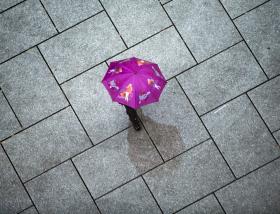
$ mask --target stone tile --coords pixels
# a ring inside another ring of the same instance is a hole
[[[32,207],[20,213],[21,214],[38,214],[38,213],[34,207]]]
[[[222,53],[187,71],[178,77],[178,79],[192,103],[200,115],[216,107],[261,83],[267,79],[259,66],[244,43],[242,42]]]
[[[280,127],[280,76],[279,76],[260,86],[253,90],[248,93],[253,102],[263,118],[270,129],[271,131],[275,131],[279,129]]]
[[[72,214],[81,213],[99,213],[94,203],[82,181],[79,176],[77,172],[70,161],[68,161],[44,174],[32,180],[26,184],[27,189],[31,196],[40,214],[58,213],[74,213]]]
[[[227,214],[244,214],[242,213],[251,214],[259,213],[266,214],[276,214],[280,213],[280,206],[279,202],[280,194],[280,161],[279,159],[233,183],[217,192],[216,194]]]
[[[132,128],[124,131],[87,151],[84,153],[74,158],[74,162],[94,198],[99,197],[104,194],[137,176],[156,166],[162,162],[160,157],[144,130],[137,132]]]
[[[26,127],[46,117],[68,105],[68,104],[60,89],[48,68],[41,57],[37,49],[32,49],[5,63],[0,66],[0,84],[16,114],[24,127]]]
[[[161,212],[148,189],[145,184],[141,178],[137,178],[129,183],[101,198],[96,201],[98,206],[103,214],[112,214],[110,213],[119,214],[127,213],[140,214],[160,214]]]
[[[59,31],[61,31],[72,26],[77,23],[93,15],[102,10],[102,6],[100,4],[98,0],[62,0],[58,1],[46,0],[42,0],[43,3],[46,9],[50,15],[55,24]]]
[[[17,4],[18,3],[19,3],[24,0],[6,0],[4,1],[0,1],[0,12],[5,10]]]
[[[209,137],[205,129],[185,95],[176,81],[173,79],[169,81],[160,98],[160,102],[145,106],[139,111],[139,115],[158,149],[165,160],[169,159],[177,155],[195,145],[209,138]]]
[[[214,196],[213,195],[209,195],[211,196],[208,196],[188,207],[177,213],[178,214],[224,214],[224,213],[218,202]]]
[[[0,172],[1,170],[0,179],[0,207],[1,213],[5,214],[6,213],[16,213],[32,205],[32,204],[28,196],[14,170],[3,150],[1,146],[0,149]]]
[[[46,59],[57,79],[60,83],[103,61],[112,56],[125,49],[125,47],[123,43],[106,14],[104,12],[95,16],[57,36],[41,44],[39,47]]]
[[[241,40],[241,38],[238,32],[235,28],[230,19],[227,15],[219,1],[198,0],[194,1],[174,0],[172,2],[168,3],[165,7],[171,18],[184,39],[192,52],[198,61],[201,61],[221,51],[237,42]]]
[[[251,103],[247,96],[243,95],[224,105],[218,109],[209,113],[202,117],[203,120],[210,133],[220,149],[236,176],[239,177],[251,171],[275,158],[280,155],[280,151],[273,138]]]
[[[233,176],[227,166],[222,157],[211,140],[209,140],[185,153],[160,166],[144,175],[144,178],[162,209],[164,213],[172,213],[176,211],[217,189],[233,180]]]
[[[280,73],[280,38],[279,34],[280,30],[280,9],[279,11],[280,4],[280,0],[272,0],[267,3],[244,15],[238,18],[234,21],[244,38],[255,55],[265,71],[269,77],[273,77]]]
[[[20,130],[21,128],[15,116],[7,102],[1,91],[0,92],[0,116],[1,114],[0,121],[0,140],[5,138]]]
[[[235,1],[229,0],[221,0],[222,3],[227,11],[231,17],[232,18],[234,18],[252,9],[265,2],[267,0],[233,0]]]
[[[273,134],[277,141],[280,146],[280,130],[279,130]]]
[[[26,130],[10,138],[3,144],[10,158],[18,172],[20,177],[25,181],[43,172],[76,154],[88,148],[92,145],[76,117],[70,108],[64,110]]]
[[[101,0],[101,1],[116,27],[119,31],[128,46],[130,46],[145,39],[150,36],[158,32],[171,24],[171,23],[164,11],[157,0],[145,0],[147,1],[136,0],[132,1],[128,0],[121,0],[117,1],[105,0]]]
[[[0,63],[23,51],[52,36],[57,33],[56,31],[40,3],[38,0],[27,0],[21,4],[11,9],[0,15],[0,27],[1,31],[0,38]],[[6,1],[0,1],[5,3]]]
[[[113,103],[111,98],[105,88],[102,84],[101,81],[103,77],[102,74],[106,72],[107,68],[104,63],[94,68],[66,83],[62,85],[62,87],[66,94],[75,111],[85,127],[88,133],[94,144],[95,144],[105,139],[129,126],[130,122],[129,123],[128,117],[125,112],[125,108],[117,103]]]
[[[133,56],[157,63],[161,69],[165,77],[169,78],[183,71],[196,64],[194,60],[186,47],[184,43],[174,28],[175,27],[171,27],[143,42],[122,53],[110,60],[111,61],[119,60]]]

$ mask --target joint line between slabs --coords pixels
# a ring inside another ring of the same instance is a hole
[[[33,205],[30,206],[16,213],[19,214],[20,214],[33,207]]]
[[[43,55],[41,51],[38,46],[36,46],[40,54],[48,68],[56,82],[61,91],[68,103],[76,117],[83,129],[88,138],[92,145],[94,145],[94,144],[87,131],[81,121],[73,107],[70,102],[68,98],[63,90],[61,86],[57,80],[49,65]]]
[[[272,0],[268,0],[256,6],[251,9],[250,9],[247,11],[231,19],[233,20],[237,19],[242,16],[252,11],[265,4],[271,1]]]
[[[35,205],[35,204],[28,191],[27,190],[27,189],[24,184],[17,171],[11,160],[6,151],[3,145],[1,143],[1,146],[10,163],[20,182],[28,196],[31,202],[35,209],[36,209],[37,213],[39,213],[39,212],[36,206]]]
[[[56,26],[50,15],[44,5],[41,0],[39,0],[40,3],[47,15],[54,27],[56,30],[58,34],[59,32],[59,31]]]
[[[22,0],[24,1],[18,2],[18,3],[7,8],[2,11],[0,11],[0,16],[3,12],[4,13],[9,10],[25,2],[27,0]],[[6,0],[2,0],[4,1]]]
[[[189,52],[193,58],[197,66],[198,62],[188,46],[186,42],[183,38],[176,26],[173,21],[164,7],[161,3],[159,3],[169,19],[172,24],[172,27],[173,25],[175,29],[178,34],[185,45]]]
[[[213,194],[220,206],[224,213],[225,214],[226,214],[226,212],[219,200],[214,191]]]
[[[222,3],[221,0],[218,0],[218,1],[222,7],[223,9],[226,13],[228,17],[234,26],[235,28],[238,32],[240,36],[244,41],[244,42],[251,53],[255,60],[258,64],[262,71],[266,77],[268,79],[269,79],[268,75],[266,73],[260,63],[251,49],[241,33],[237,27],[233,20],[230,16],[228,12]]]
[[[141,177],[146,186],[148,190],[152,196],[152,197],[156,203],[162,214],[163,214],[163,211],[160,206],[154,195],[151,190],[147,183],[142,175],[141,176]]]
[[[1,89],[3,95],[5,99],[13,113],[21,128],[23,128],[23,126],[15,112],[10,103],[5,94],[3,90]]]
[[[128,48],[128,46],[121,35],[119,31],[115,25],[113,21],[109,15],[101,1],[102,0],[98,0],[98,1],[102,7],[106,14],[109,19],[114,27],[119,36],[124,44],[126,48],[127,50]]]
[[[96,207],[99,212],[100,214],[101,212],[97,204],[90,191],[82,177],[79,171],[74,163],[72,159],[70,159],[71,162],[77,173],[81,180],[83,184],[90,196],[94,203]]]
[[[187,99],[191,105],[200,121],[204,127],[208,134],[211,139],[216,147],[220,154],[224,160],[226,164],[231,172],[235,180],[237,179],[236,175],[234,173],[229,164],[222,153],[218,146],[214,140],[208,129],[199,115],[197,111],[189,98],[183,89],[180,83],[176,77],[175,78],[176,80],[181,89],[185,95]]]
[[[261,115],[259,111],[251,99],[247,92],[246,91],[246,95],[253,107],[256,111],[258,115],[263,122],[265,126],[271,135],[274,140],[274,141],[279,148],[280,150],[280,146],[277,141],[273,134],[269,128],[267,124]]]

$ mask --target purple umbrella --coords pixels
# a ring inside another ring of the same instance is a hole
[[[162,91],[167,82],[160,70],[157,64],[147,61],[133,57],[127,59],[111,62],[109,67],[102,81],[103,85],[105,86],[109,93],[113,101],[129,106],[135,109],[148,104],[159,101],[159,98]]]

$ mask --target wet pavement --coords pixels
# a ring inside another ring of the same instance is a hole
[[[100,213],[104,214],[119,213],[198,213],[232,214],[257,213],[280,214],[280,0],[274,0],[170,0],[132,0],[63,0],[59,1],[45,0],[7,0],[0,2],[0,169],[0,214]],[[142,128],[140,132],[134,131],[122,106],[113,102],[100,82],[110,61],[134,56],[158,63],[168,81],[159,102],[139,109]]]

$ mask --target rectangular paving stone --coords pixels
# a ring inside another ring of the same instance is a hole
[[[247,173],[272,160],[280,155],[280,150],[270,133],[254,108],[247,96],[243,95],[224,105],[218,109],[209,113],[202,117],[203,120],[211,135],[220,149],[231,168],[236,176],[239,177]]]
[[[178,214],[210,214],[208,213],[215,214],[224,214],[224,213],[221,207],[215,197],[212,194],[204,198],[188,207],[184,209],[177,213]]]
[[[97,198],[139,175],[156,166],[162,162],[161,158],[154,147],[145,131],[143,130],[137,132],[132,128],[130,128],[120,133],[100,144],[75,157],[73,160],[77,168],[90,191],[94,198]]]
[[[69,81],[62,85],[62,87],[74,109],[88,133],[94,144],[96,144],[103,140],[124,129],[130,125],[129,119],[125,112],[125,108],[121,105],[117,103],[113,103],[111,98],[105,88],[102,84],[101,81],[108,67],[104,63],[100,65]]]
[[[158,64],[162,72],[167,79],[183,71],[196,64],[190,53],[186,47],[184,43],[176,31],[174,27],[172,27],[167,29],[145,41],[133,47],[122,53],[110,60],[110,61],[121,60],[119,59],[129,58],[133,56],[147,60]]]
[[[0,116],[1,114],[0,121],[0,140],[4,139],[4,138],[8,137],[21,129],[20,125],[17,120],[15,116],[7,102],[4,96],[0,90]]]
[[[224,209],[227,214],[237,214],[241,213],[252,214],[260,213],[265,214],[276,214],[280,213],[280,205],[279,201],[280,195],[280,159],[274,161],[266,166],[233,183],[218,191],[216,194]]]
[[[68,105],[68,104],[60,89],[48,68],[44,62],[38,50],[35,48],[24,53],[1,65],[0,66],[0,84],[16,114],[24,127],[26,127],[46,117]]]
[[[117,1],[105,0],[101,0],[101,1],[116,27],[124,39],[127,45],[130,46],[145,39],[150,36],[158,32],[171,24],[170,20],[162,8],[157,0],[145,0],[147,1],[136,0],[132,1],[128,0],[121,0]]]
[[[32,207],[20,213],[21,214],[38,214],[38,213],[34,207]]]
[[[43,8],[38,0],[27,0],[21,4],[5,12],[0,15],[0,27],[1,31],[0,38],[0,63],[6,60],[48,38],[56,34],[56,31]],[[6,1],[0,1],[5,3]]]
[[[145,106],[139,110],[139,114],[146,128],[162,156],[166,160],[171,158],[199,143],[209,138],[208,134],[200,120],[175,79],[169,81],[160,98],[160,102]]]
[[[16,213],[32,205],[32,204],[18,177],[3,150],[1,146],[0,148],[0,172],[1,170],[0,179],[0,209],[1,213],[5,214],[8,213]]]
[[[221,0],[222,3],[227,11],[231,17],[232,18],[234,18],[252,9],[265,2],[267,0]]]
[[[5,149],[18,172],[20,177],[25,181],[45,171],[78,153],[88,148],[92,145],[75,115],[70,108],[64,110],[20,133],[14,136],[3,143]]]
[[[70,27],[79,22],[95,14],[103,9],[98,0],[62,0],[58,1],[46,0],[42,0],[42,2],[55,24],[59,31],[65,30],[65,29]]]
[[[272,132],[277,130],[280,129],[280,76],[279,76],[260,86],[256,88],[248,93],[249,96],[260,113],[262,117]]]
[[[5,10],[8,9],[8,8],[13,6],[16,5],[16,4],[21,2],[22,1],[24,0],[6,0],[4,1],[0,1],[0,12]]]
[[[110,57],[125,49],[125,47],[123,43],[106,14],[104,12],[95,16],[57,36],[41,44],[39,47],[51,68],[57,79],[60,83],[105,60]]]
[[[185,72],[177,78],[178,79],[189,98],[200,115],[216,107],[261,83],[267,79],[265,75],[253,57],[246,45],[242,42],[222,53]]]
[[[280,30],[280,0],[272,0],[238,18],[234,21],[244,38],[269,77],[272,77],[280,74],[280,38],[279,34]]]
[[[102,214],[112,214],[110,213],[119,214],[129,213],[138,214],[160,214],[161,212],[144,182],[143,182],[142,178],[138,178],[132,181],[127,184],[104,196],[96,201],[99,208]]]
[[[45,214],[43,213],[49,214],[50,213],[54,214],[67,213],[71,214],[82,213],[88,213],[95,214],[99,213],[91,197],[71,162],[67,161],[61,165],[36,178],[32,180],[26,184],[27,189],[31,196],[40,214]]]
[[[169,161],[144,175],[144,177],[153,194],[158,202],[164,213],[172,213],[178,210],[217,189],[225,185],[233,180],[233,176],[223,159],[211,140],[209,140],[185,153]]]
[[[230,19],[227,15],[219,1],[213,0],[200,0],[192,1],[178,0],[174,0],[164,6],[180,33],[184,39],[197,60],[201,61],[223,50],[241,40],[241,38],[238,32],[235,28]]]
[[[273,134],[277,141],[280,146],[280,130],[279,130]]]

